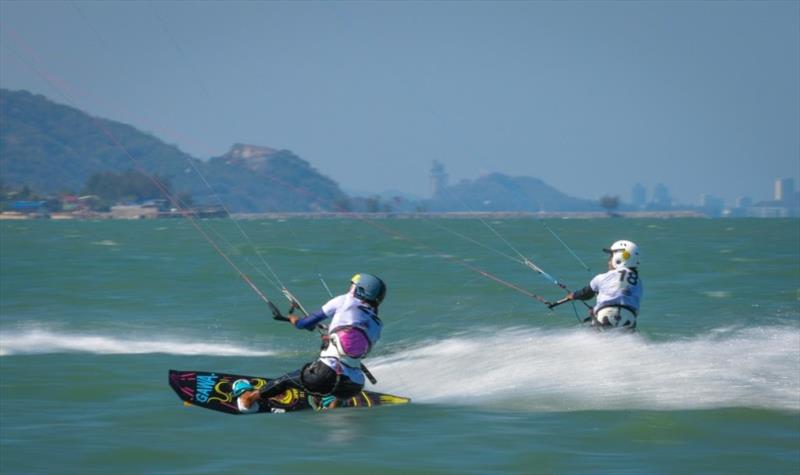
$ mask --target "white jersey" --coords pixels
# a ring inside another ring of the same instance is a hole
[[[335,297],[322,306],[326,318],[332,318],[329,328],[328,334],[332,335],[338,329],[345,327],[355,327],[363,331],[369,341],[371,347],[375,345],[380,338],[382,326],[382,322],[378,319],[376,311],[372,307],[350,294],[346,294]],[[343,364],[339,358],[328,356],[324,350],[320,360],[335,371],[346,375],[355,383],[364,384],[365,376],[359,368]]]
[[[591,280],[589,285],[597,294],[596,304],[594,308],[595,312],[605,307],[614,306],[622,306],[630,308],[638,315],[643,289],[642,281],[635,269],[620,268],[596,276]]]
[[[329,328],[329,333],[334,332],[338,328],[348,326],[356,327],[364,331],[368,338],[372,346],[379,340],[382,327],[382,322],[378,319],[376,311],[369,305],[348,293],[335,297],[323,305],[322,309],[327,318],[332,318]]]

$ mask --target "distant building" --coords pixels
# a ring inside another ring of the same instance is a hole
[[[736,207],[731,212],[730,216],[736,216],[766,218],[793,218],[800,217],[800,193],[795,188],[795,181],[791,178],[780,178],[775,180],[773,199],[754,203],[748,198],[741,198],[737,200]]]
[[[153,206],[133,205],[118,205],[110,207],[111,216],[115,219],[153,219],[158,217],[159,212],[158,208]]]
[[[796,217],[796,214],[792,214],[792,210],[790,208],[773,206],[765,206],[764,205],[747,208],[746,216],[750,217],[765,218],[779,218]]]
[[[725,205],[723,199],[717,197],[709,194],[701,194],[700,199],[700,203],[702,207],[721,207]]]
[[[752,206],[753,203],[752,198],[745,196],[743,197],[739,197],[736,199],[735,206],[737,208],[746,208]]]
[[[722,214],[724,206],[724,200],[709,194],[702,194],[700,198],[700,205],[705,214],[711,217],[718,217]]]
[[[640,183],[636,183],[633,187],[631,191],[631,204],[636,208],[641,209],[645,207],[646,203],[646,188]]]
[[[42,213],[46,212],[46,201],[42,200],[21,200],[19,201],[12,202],[9,208],[12,211],[23,213]]]
[[[448,180],[448,175],[445,170],[443,164],[436,160],[434,160],[430,172],[432,195],[435,197],[442,193],[447,186]]]
[[[649,208],[657,210],[666,210],[671,209],[672,203],[672,199],[669,192],[668,188],[663,184],[660,183],[655,186],[652,199],[648,207]]]
[[[80,202],[77,196],[67,194],[60,197],[61,203],[61,211],[73,211],[79,208]]]
[[[791,178],[780,178],[775,181],[774,194],[774,200],[780,202],[791,202],[794,197],[794,180]]]

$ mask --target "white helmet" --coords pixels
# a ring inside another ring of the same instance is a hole
[[[625,240],[620,240],[615,242],[608,248],[603,249],[604,252],[611,254],[612,263],[615,270],[622,267],[629,268],[638,268],[640,261],[640,253],[638,245],[631,241]]]

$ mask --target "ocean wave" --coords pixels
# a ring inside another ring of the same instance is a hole
[[[732,295],[730,291],[703,291],[702,294],[710,298],[724,299],[728,299]]]
[[[107,335],[59,332],[45,329],[30,329],[0,333],[0,356],[7,356],[25,354],[80,353],[107,354],[143,354],[158,353],[178,355],[241,356],[266,356],[275,355],[273,351],[254,350],[248,347],[204,341],[192,341],[184,339],[152,338],[130,338]]]
[[[428,341],[386,357],[373,359],[368,365],[381,380],[377,390],[410,396],[417,402],[477,405],[515,410],[556,411],[605,410],[663,410],[741,407],[800,410],[800,331],[796,326],[740,329],[719,329],[697,337],[675,341],[653,342],[638,334],[600,334],[589,331],[551,331],[527,328],[507,329],[484,328],[438,341]]]
[[[120,246],[118,245],[120,244],[115,241],[111,240],[104,240],[100,241],[96,241],[90,243],[93,245],[108,246]]]

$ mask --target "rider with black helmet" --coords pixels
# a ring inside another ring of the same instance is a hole
[[[346,399],[359,393],[366,382],[360,359],[365,358],[380,337],[382,323],[378,316],[378,308],[386,295],[386,284],[379,278],[371,274],[361,273],[353,276],[348,293],[333,298],[316,311],[305,317],[300,317],[290,314],[287,319],[298,329],[314,330],[320,322],[328,318],[332,319],[324,339],[324,344],[318,359],[298,370],[273,380],[258,390],[254,390],[248,380],[237,380],[233,386],[233,394],[242,413],[258,410],[257,401],[277,396],[290,388],[302,389],[315,396],[332,396],[337,399]]]

